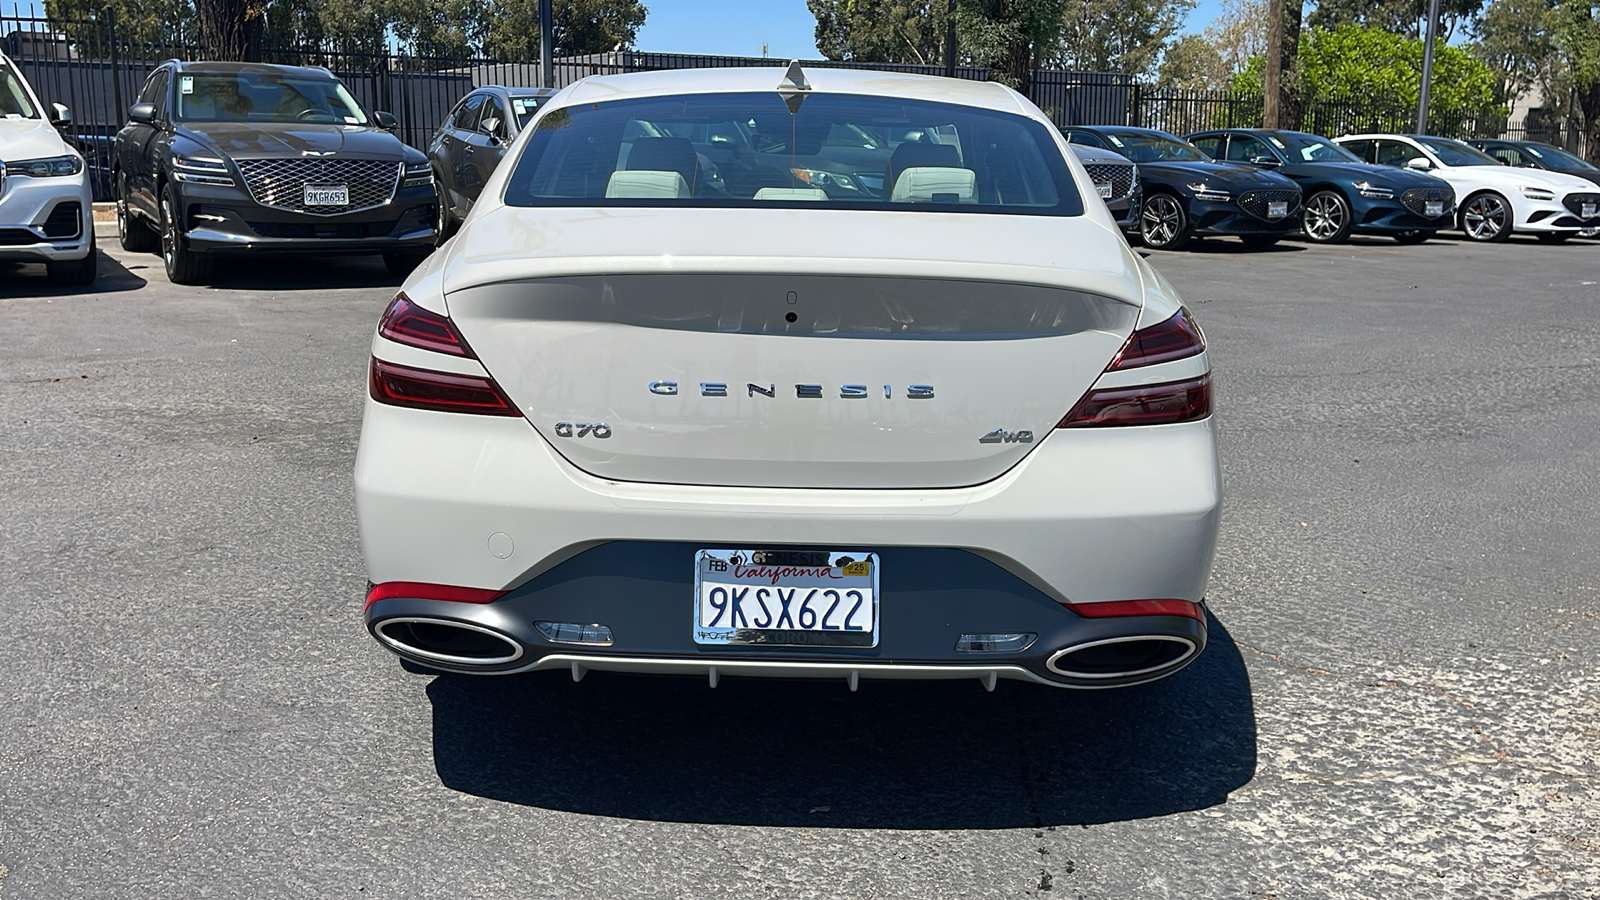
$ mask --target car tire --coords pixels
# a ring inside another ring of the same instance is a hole
[[[456,219],[447,199],[447,194],[436,169],[435,178],[438,212],[436,218],[436,246],[441,245],[454,235],[460,224]]]
[[[1353,225],[1353,213],[1349,202],[1342,194],[1333,190],[1323,190],[1312,194],[1305,202],[1302,217],[1302,229],[1307,240],[1319,244],[1338,244],[1348,241]]]
[[[1263,248],[1275,245],[1282,239],[1280,235],[1262,234],[1241,235],[1242,242],[1247,246],[1253,248]]]
[[[1574,235],[1569,232],[1550,232],[1548,233],[1539,233],[1535,236],[1542,242],[1547,243],[1561,243],[1566,241]]]
[[[211,258],[195,253],[185,246],[174,218],[176,212],[181,206],[176,190],[169,183],[162,192],[161,249],[167,275],[171,283],[183,285],[202,285],[209,282],[213,267]]]
[[[131,213],[127,203],[126,178],[125,174],[119,172],[116,204],[116,216],[119,244],[125,251],[144,253],[159,251],[160,246],[160,235],[144,221]]]
[[[1414,245],[1426,242],[1436,235],[1436,231],[1419,229],[1396,232],[1392,236],[1395,241],[1403,245]]]
[[[47,262],[47,275],[50,282],[63,285],[83,286],[93,283],[97,276],[98,256],[93,231],[89,233],[88,254],[79,260]]]
[[[1492,191],[1481,191],[1468,197],[1461,207],[1459,224],[1468,239],[1480,242],[1503,242],[1511,236],[1513,221],[1513,213],[1509,202],[1501,195]]]
[[[1151,249],[1166,250],[1178,250],[1190,241],[1189,224],[1181,201],[1172,194],[1161,192],[1147,197],[1140,213],[1140,234],[1145,245]]]
[[[386,269],[391,276],[403,278],[409,275],[421,262],[427,258],[428,254],[411,251],[403,252],[388,252],[383,254],[383,259]]]

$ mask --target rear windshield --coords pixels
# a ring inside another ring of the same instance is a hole
[[[798,95],[794,113],[776,91],[618,100],[556,109],[540,118],[506,186],[505,203],[514,206],[594,206],[744,208],[766,206],[950,211],[1011,214],[1081,215],[1084,207],[1053,136],[1047,128],[1025,117],[962,106],[880,97],[831,94]]]

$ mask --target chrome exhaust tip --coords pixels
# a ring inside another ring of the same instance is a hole
[[[1050,671],[1061,676],[1080,679],[1120,679],[1174,670],[1191,661],[1198,652],[1198,645],[1188,637],[1160,634],[1147,634],[1109,638],[1068,646],[1051,655],[1045,664]]]
[[[500,666],[516,661],[525,654],[521,643],[496,630],[467,622],[431,617],[403,616],[385,619],[372,626],[372,632],[376,638],[397,653],[420,660],[460,667],[485,667]]]

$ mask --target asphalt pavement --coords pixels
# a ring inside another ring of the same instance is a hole
[[[1336,249],[1289,244],[1261,253],[1221,239],[1151,258],[1179,286],[1207,333],[1215,367],[1227,506],[1210,599],[1212,644],[1194,665],[1162,683],[1110,692],[1070,692],[1004,681],[992,695],[977,682],[843,684],[681,679],[547,673],[496,679],[410,674],[365,634],[351,479],[370,333],[396,286],[376,260],[245,260],[225,263],[210,289],[170,286],[156,258],[107,248],[92,294],[50,288],[36,267],[0,270],[0,900],[245,897],[502,898],[1190,898],[1600,897],[1600,243],[1473,245],[1446,239],[1410,248],[1375,239]]]

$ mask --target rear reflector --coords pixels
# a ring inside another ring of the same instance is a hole
[[[426,350],[468,358],[477,358],[449,318],[427,310],[415,304],[402,292],[395,297],[380,319],[379,331],[382,336],[393,341]]]
[[[481,604],[493,602],[509,592],[501,590],[491,590],[427,583],[405,582],[388,582],[369,586],[366,601],[368,606],[380,600],[398,597]]]
[[[1106,371],[1116,371],[1168,362],[1196,355],[1204,351],[1206,346],[1203,334],[1184,307],[1164,321],[1133,332],[1120,352],[1108,367]]]
[[[1082,616],[1092,618],[1102,618],[1159,615],[1174,615],[1203,620],[1204,616],[1199,604],[1179,599],[1144,599],[1072,604],[1067,604],[1068,608]]]
[[[1057,428],[1135,426],[1181,423],[1203,419],[1211,414],[1211,388],[1209,374],[1179,382],[1090,390],[1058,424]]]
[[[485,415],[518,417],[522,414],[507,398],[493,380],[485,377],[431,371],[402,366],[372,358],[370,369],[369,386],[371,398],[381,403],[417,409]]]

